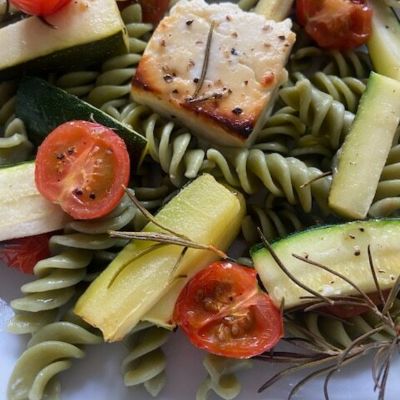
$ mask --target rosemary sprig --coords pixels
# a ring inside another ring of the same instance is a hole
[[[201,75],[197,83],[197,85],[195,91],[193,95],[192,100],[197,98],[204,84],[204,83],[207,73],[209,65],[210,54],[213,35],[215,27],[215,22],[213,21],[210,26],[209,30],[205,49],[205,53],[203,63]]]

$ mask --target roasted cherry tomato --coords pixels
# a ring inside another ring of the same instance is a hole
[[[24,13],[29,15],[45,17],[55,13],[72,1],[70,0],[9,0],[16,8],[20,10]]]
[[[366,0],[297,0],[297,19],[300,24],[305,27],[305,31],[316,41],[319,46],[324,48],[344,50],[354,48],[366,43],[371,33],[372,25],[372,10]]]
[[[198,273],[191,279],[179,295],[174,312],[174,321],[188,336],[190,340],[194,345],[211,353],[232,358],[249,358],[260,354],[276,345],[283,334],[283,325],[281,313],[274,305],[267,294],[260,291],[257,284],[256,271],[236,264],[221,262],[216,262]]]
[[[148,22],[157,25],[166,13],[169,7],[169,0],[139,0],[140,5],[141,3],[143,14],[143,18],[144,22]]]
[[[33,269],[37,262],[50,256],[49,241],[51,235],[49,232],[48,234],[44,234],[0,242],[0,262],[12,268],[16,268],[25,273],[32,273]]]
[[[36,159],[35,178],[37,187],[41,194],[49,200],[58,204],[75,219],[89,219],[96,218],[106,215],[117,205],[124,193],[124,186],[128,185],[130,170],[130,161],[126,146],[123,140],[110,129],[99,124],[85,121],[71,121],[61,125],[48,135],[39,148]]]
[[[327,306],[320,309],[323,312],[337,317],[343,319],[348,319],[366,313],[371,309],[366,306],[360,305],[361,306],[356,305],[352,306],[332,305],[334,306]],[[368,295],[374,304],[378,306],[382,304],[382,300],[378,293],[373,293]],[[389,294],[390,290],[386,290],[388,291],[383,291],[383,297],[385,301]]]

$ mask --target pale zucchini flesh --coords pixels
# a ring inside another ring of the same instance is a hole
[[[379,180],[393,141],[400,118],[400,82],[395,80],[372,72],[367,84],[367,88],[361,99],[355,120],[348,135],[345,140],[339,160],[338,170],[333,179],[331,190],[329,196],[329,205],[336,213],[347,218],[358,219],[365,218],[375,195]]]
[[[0,241],[23,237],[36,235],[61,229],[71,219],[62,210],[59,206],[48,201],[37,190],[34,177],[34,162],[29,162],[10,167],[0,168]]]
[[[264,15],[267,19],[271,19],[277,21],[281,21],[285,19],[289,14],[293,4],[293,0],[259,0],[254,10],[257,14]]]
[[[384,1],[378,0],[369,0],[369,3],[373,10],[372,29],[372,33],[368,42],[369,55],[373,64],[374,71],[400,81],[400,24],[397,16],[394,10],[386,5]]]
[[[373,293],[377,291],[373,278],[368,260],[367,248],[370,244],[373,261],[381,290],[391,289],[400,273],[400,220],[392,220],[377,220],[350,222],[345,224],[315,228],[293,235],[276,242],[272,246],[278,257],[293,276],[306,286],[325,296],[335,296],[360,295],[353,287],[333,274],[294,258],[293,254],[301,256],[324,265],[342,274],[348,278],[366,293]],[[276,305],[280,305],[283,298],[285,309],[296,307],[311,301],[301,297],[312,295],[303,289],[291,280],[281,269],[273,259],[269,251],[262,247],[252,249],[252,256],[255,267],[262,281]]]
[[[217,258],[216,254],[210,251],[190,249],[183,255],[183,248],[175,245],[157,245],[153,242],[133,240],[92,284],[79,300],[74,311],[85,320],[102,331],[105,339],[109,341],[121,340],[151,309],[167,292],[175,287],[177,282],[183,283],[194,273]],[[202,175],[185,188],[164,207],[156,216],[157,222],[199,243],[211,244],[223,250],[227,248],[237,235],[245,212],[245,205],[241,195],[228,189],[209,175]],[[161,229],[149,223],[143,230],[157,232]],[[166,325],[171,315],[164,317]],[[172,313],[171,305],[167,313]]]

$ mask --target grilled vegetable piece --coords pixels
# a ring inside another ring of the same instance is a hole
[[[347,277],[366,293],[376,292],[376,288],[368,259],[368,246],[370,245],[373,262],[380,287],[384,290],[392,287],[400,273],[400,220],[381,220],[359,221],[336,225],[319,227],[295,234],[272,244],[272,248],[289,272],[307,287],[325,296],[335,296],[360,295],[356,290],[343,280],[333,274],[292,256],[297,255],[311,261],[315,261],[336,271]],[[270,296],[278,306],[284,297],[285,308],[289,309],[306,303],[310,301],[301,297],[311,295],[295,283],[285,274],[273,259],[269,251],[261,245],[252,249],[252,256],[255,267]]]
[[[347,218],[360,219],[365,218],[375,195],[376,189],[400,120],[400,82],[372,72],[366,90],[362,96],[355,120],[342,148],[337,173],[334,177],[329,198],[329,206],[339,214]]]
[[[217,258],[214,252],[204,250],[190,249],[185,252],[182,246],[134,240],[125,247],[108,267],[91,285],[79,300],[74,311],[90,324],[102,330],[105,340],[110,341],[120,341],[170,289],[179,281],[184,285],[188,278]],[[225,251],[237,236],[245,210],[244,202],[242,196],[219,183],[211,175],[202,175],[186,187],[161,210],[155,218],[162,225],[178,233],[186,236],[196,243],[211,244]],[[162,232],[161,228],[150,223],[144,228],[144,232]]]

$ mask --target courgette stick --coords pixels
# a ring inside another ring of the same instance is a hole
[[[390,78],[372,72],[367,84],[367,88],[361,99],[355,120],[348,135],[345,140],[339,160],[338,170],[333,179],[329,200],[330,207],[340,215],[352,219],[360,219],[365,218],[372,203],[379,181],[384,166],[392,144],[400,119],[400,82]]]
[[[367,45],[368,46],[369,54],[376,72],[394,79],[400,80],[400,23],[396,13],[393,9],[387,6],[383,0],[369,0],[369,3],[373,10],[372,29],[372,33]]]

